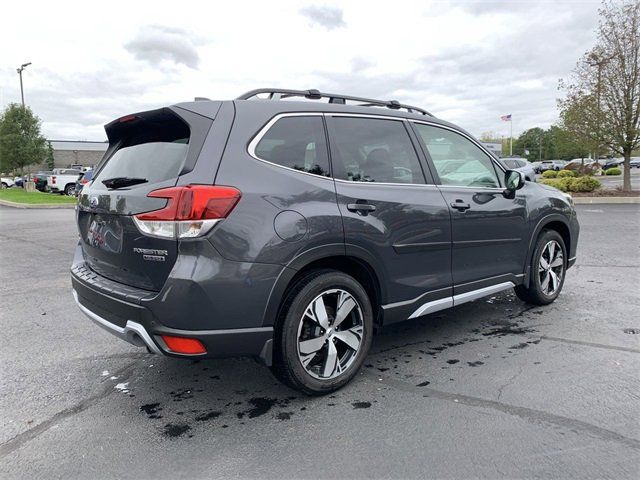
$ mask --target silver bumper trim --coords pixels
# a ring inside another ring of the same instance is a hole
[[[159,354],[163,353],[158,346],[152,339],[144,327],[139,323],[128,320],[124,328],[114,324],[105,319],[88,309],[79,302],[77,292],[73,289],[73,296],[79,308],[86,316],[103,329],[127,342],[139,347],[146,345],[153,353]]]

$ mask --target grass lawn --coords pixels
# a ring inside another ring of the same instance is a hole
[[[76,198],[54,193],[43,193],[38,191],[34,192],[27,192],[23,189],[14,187],[13,188],[3,189],[0,190],[0,200],[5,200],[17,203],[30,204],[72,204],[76,203]]]

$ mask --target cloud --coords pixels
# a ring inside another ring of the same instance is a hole
[[[300,14],[308,18],[311,24],[317,24],[329,30],[338,29],[336,28],[346,27],[346,23],[343,19],[343,11],[337,7],[321,6],[311,5],[300,9]]]
[[[197,69],[200,60],[196,48],[197,40],[190,36],[188,32],[181,29],[157,25],[144,26],[135,38],[123,47],[134,56],[138,60],[145,61],[152,65],[167,61],[177,64],[182,64],[193,69]]]

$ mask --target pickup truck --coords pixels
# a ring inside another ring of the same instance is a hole
[[[70,196],[74,195],[76,182],[82,173],[82,171],[74,169],[54,169],[51,175],[47,176],[47,189],[52,192],[57,193],[63,193]]]

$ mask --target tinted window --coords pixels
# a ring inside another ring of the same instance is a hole
[[[504,159],[503,161],[506,166],[511,169],[519,168],[520,166],[517,160]]]
[[[464,136],[449,130],[422,124],[415,124],[416,129],[424,142],[429,153],[443,185],[482,187],[501,187],[492,160],[476,145]]]
[[[366,118],[332,117],[332,159],[335,177],[344,180],[363,182],[404,183],[425,183],[425,178],[413,145],[403,123],[399,121]]]
[[[109,159],[97,176],[94,183],[94,188],[103,188],[102,180],[118,177],[145,178],[148,183],[155,183],[178,177],[187,154],[188,146],[187,139],[181,139],[170,142],[152,142],[139,144],[118,149]]]
[[[309,173],[325,176],[330,176],[324,128],[322,118],[318,116],[297,116],[281,118],[266,132],[255,148],[255,154],[260,158],[282,166]]]

